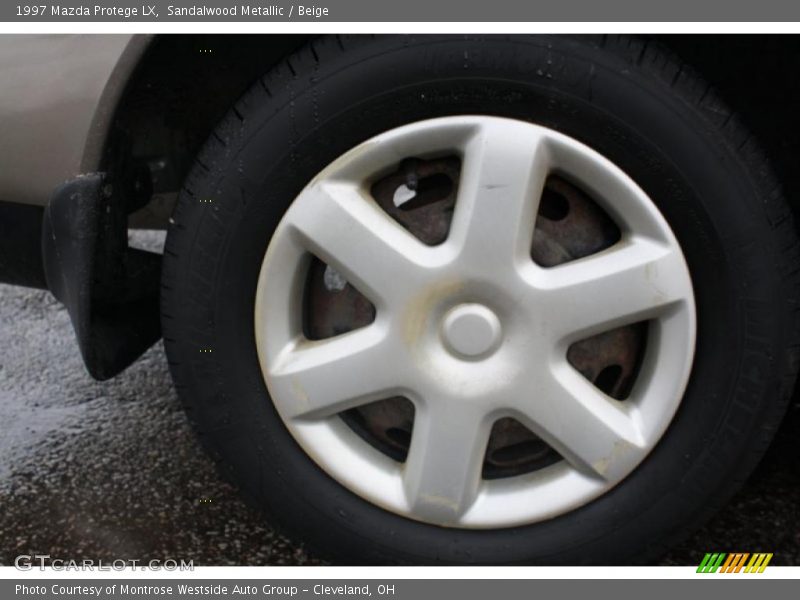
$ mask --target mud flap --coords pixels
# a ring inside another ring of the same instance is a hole
[[[159,293],[161,255],[127,247],[127,214],[121,210],[113,210],[113,192],[103,173],[92,173],[72,180],[59,187],[45,210],[42,238],[42,252],[47,285],[56,298],[66,306],[73,325],[84,362],[91,376],[99,380],[111,378],[131,364],[160,338]]]

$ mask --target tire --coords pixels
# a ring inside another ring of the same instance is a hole
[[[780,422],[795,380],[797,361],[798,242],[789,210],[766,161],[750,135],[701,79],[655,44],[627,38],[421,36],[417,37],[335,37],[318,38],[266,74],[232,109],[202,149],[182,191],[169,229],[163,265],[162,318],[166,349],[178,393],[202,441],[224,471],[271,522],[337,563],[414,564],[626,564],[652,561],[720,509],[754,469]],[[657,443],[632,471],[598,497],[551,518],[499,527],[442,527],[384,510],[333,478],[307,454],[284,423],[268,393],[259,359],[254,319],[260,272],[268,244],[294,199],[333,161],[373,136],[419,121],[463,115],[489,115],[537,125],[585,145],[618,167],[647,194],[670,227],[682,251],[693,286],[696,334],[691,372],[677,409]]]

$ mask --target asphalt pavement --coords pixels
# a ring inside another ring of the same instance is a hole
[[[10,565],[19,554],[44,554],[67,559],[193,559],[195,565],[287,565],[320,564],[301,546],[278,535],[259,513],[242,503],[233,487],[222,480],[197,443],[174,392],[160,342],[120,376],[108,382],[96,383],[85,373],[66,311],[48,292],[0,285],[0,560],[0,565]],[[696,565],[706,551],[773,551],[773,564],[800,565],[800,402],[796,397],[773,445],[753,477],[719,516],[661,560],[662,565]]]

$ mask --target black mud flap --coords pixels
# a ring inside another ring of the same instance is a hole
[[[127,216],[124,211],[112,210],[113,189],[101,173],[93,173],[70,181],[58,188],[46,209],[43,222],[42,247],[44,270],[48,286],[54,296],[66,306],[75,331],[82,356],[91,376],[99,380],[111,378],[131,364],[160,338],[159,291],[161,255],[127,247]]]

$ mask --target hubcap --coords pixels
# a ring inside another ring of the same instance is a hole
[[[356,494],[392,512],[426,523],[467,528],[497,528],[531,523],[566,513],[600,496],[628,476],[659,441],[680,404],[693,361],[696,313],[690,276],[678,242],[652,200],[624,172],[589,147],[552,130],[521,121],[468,115],[423,121],[389,131],[361,144],[329,165],[296,197],[271,239],[259,276],[255,310],[256,342],[264,379],[281,419],[305,452],[329,475]]]

